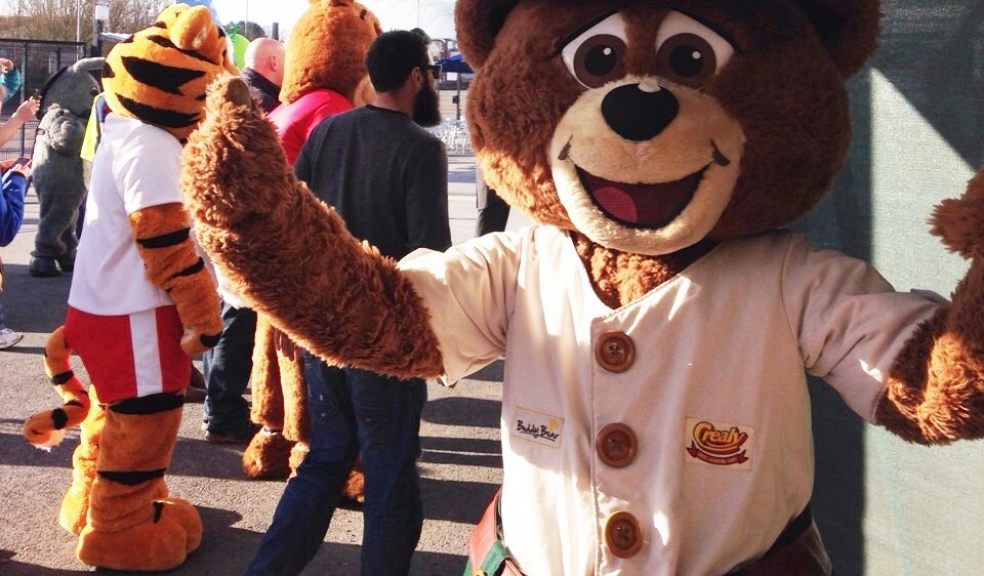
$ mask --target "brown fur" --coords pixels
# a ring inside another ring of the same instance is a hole
[[[616,251],[593,242],[579,233],[572,233],[577,251],[589,274],[596,294],[610,308],[615,309],[633,302],[661,284],[673,278],[691,264],[714,248],[714,242],[702,242],[690,248],[665,257],[655,257]]]
[[[324,88],[337,92],[356,105],[363,105],[375,96],[363,63],[369,44],[382,30],[375,15],[360,4],[349,0],[313,0],[308,9],[295,24],[286,50],[284,82],[281,91],[281,101],[290,104],[312,90]],[[253,420],[269,429],[281,431],[289,441],[307,440],[307,414],[303,368],[299,355],[292,352],[294,345],[287,336],[277,330],[259,314],[254,350],[267,361],[254,364],[251,376],[254,403]],[[260,439],[245,452],[243,463],[249,477],[279,477],[287,464],[281,443]],[[274,458],[285,458],[282,462]]]
[[[198,223],[195,230],[201,245],[211,254],[221,255],[217,263],[255,310],[269,315],[275,325],[304,347],[332,364],[359,367],[397,378],[438,376],[443,370],[437,340],[429,327],[428,314],[409,282],[397,272],[395,263],[351,238],[338,214],[317,200],[289,171],[271,125],[259,116],[252,104],[238,105],[226,101],[226,89],[237,80],[225,78],[214,83],[207,102],[206,120],[185,146],[181,182],[189,209]],[[270,266],[270,262],[290,262],[291,266]],[[263,180],[266,186],[252,185]]]
[[[372,40],[382,31],[378,19],[361,5],[351,0],[313,0],[308,9],[296,22],[286,47],[285,62],[285,73],[280,95],[281,102],[289,103],[294,102],[306,93],[318,88],[327,88],[342,94],[351,102],[365,97],[365,79],[367,74],[363,62],[365,53]]]
[[[897,358],[890,376],[888,388],[878,408],[878,420],[891,431],[908,440],[921,443],[947,443],[962,438],[984,438],[984,227],[984,167],[971,182],[962,198],[946,200],[937,208],[932,221],[934,234],[940,236],[949,249],[971,259],[970,269],[953,294],[951,305],[939,311],[936,317],[922,325]]]

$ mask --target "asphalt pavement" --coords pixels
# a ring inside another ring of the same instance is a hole
[[[30,277],[27,269],[37,225],[38,203],[33,191],[28,195],[24,225],[12,245],[0,249],[5,268],[5,291],[0,297],[9,327],[26,335],[16,347],[0,352],[0,576],[57,576],[93,572],[74,558],[75,537],[56,525],[60,501],[70,482],[72,452],[78,441],[78,429],[70,431],[62,445],[47,453],[29,446],[21,436],[22,421],[31,413],[57,406],[60,402],[45,378],[41,365],[42,346],[47,334],[63,322],[71,276],[46,279]],[[501,458],[498,428],[501,360],[449,390],[430,383],[421,432],[423,453],[420,463],[425,522],[410,574],[431,576],[460,575],[464,567],[467,536],[501,481]],[[205,530],[203,544],[184,565],[166,574],[202,576],[238,575],[252,557],[271,518],[284,484],[280,481],[247,481],[240,469],[241,448],[205,443],[199,428],[202,404],[187,404],[167,481],[172,495],[190,500],[200,510]],[[340,509],[336,513],[320,553],[302,574],[348,576],[358,574],[362,525],[359,511]],[[459,242],[472,237],[475,217],[473,158],[465,150],[452,150],[449,166],[449,205],[453,240]],[[529,222],[514,213],[507,228],[514,229]],[[445,110],[455,113],[445,93]],[[84,376],[82,365],[75,359],[75,369]],[[95,570],[100,573],[121,574],[128,573]]]

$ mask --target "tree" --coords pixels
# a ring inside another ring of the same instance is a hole
[[[250,40],[267,36],[267,34],[263,27],[253,21],[246,21],[240,20],[233,22],[229,22],[225,25],[225,29],[228,33],[234,25],[238,33]]]
[[[94,4],[93,0],[0,0],[6,4],[6,17],[0,19],[0,37],[41,40],[75,41],[77,32],[79,41],[91,42]],[[103,27],[103,31],[130,34],[152,23],[163,8],[172,3],[171,0],[109,0],[109,18]]]

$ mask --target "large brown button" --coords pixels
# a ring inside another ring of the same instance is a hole
[[[623,511],[612,514],[606,519],[604,528],[606,545],[613,554],[620,558],[630,558],[634,556],[641,550],[643,543],[643,535],[638,521],[632,514]]]
[[[636,456],[638,445],[633,430],[624,424],[616,423],[604,426],[597,436],[595,448],[600,459],[607,465],[614,468],[624,468],[633,462]]]
[[[601,336],[596,346],[595,355],[598,362],[602,367],[611,372],[618,373],[626,372],[633,364],[635,359],[635,349],[633,341],[625,334],[621,332],[610,332]]]

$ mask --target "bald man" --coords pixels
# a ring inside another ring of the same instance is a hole
[[[248,85],[253,96],[265,112],[269,112],[279,104],[279,95],[284,73],[284,47],[282,43],[276,40],[264,37],[255,39],[247,46],[244,56],[244,67],[240,75]]]

